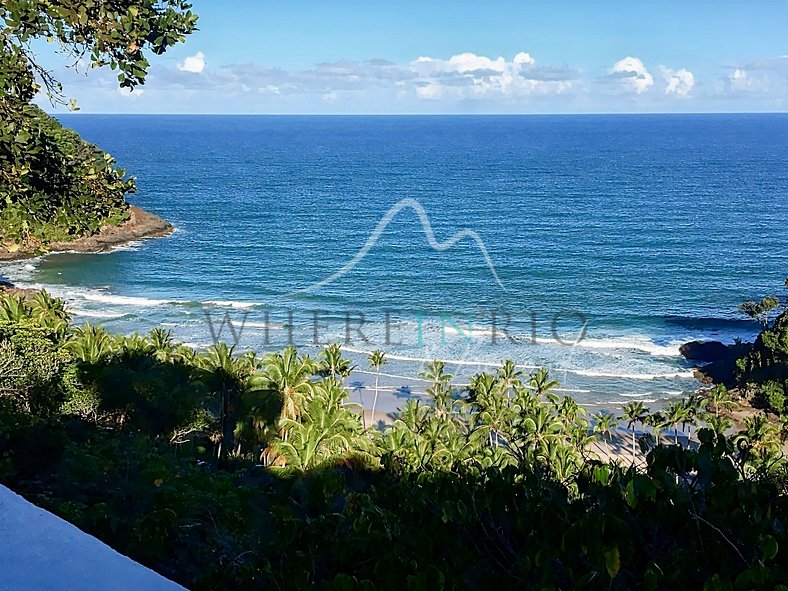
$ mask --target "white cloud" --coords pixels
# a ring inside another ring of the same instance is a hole
[[[186,57],[183,63],[178,63],[178,70],[192,73],[201,74],[205,68],[205,55],[201,52],[199,52],[193,56]]]
[[[618,79],[628,88],[634,91],[640,95],[654,85],[654,79],[641,59],[634,57],[628,56],[616,62],[610,70],[609,73],[611,77]]]
[[[783,105],[788,97],[788,56],[781,55],[777,57],[754,62],[738,64],[730,67],[730,71],[720,80],[717,86],[717,95],[727,97],[744,96],[761,99],[776,100]]]
[[[422,56],[410,63],[410,68],[417,77],[415,92],[418,98],[431,100],[446,99],[462,100],[469,99],[496,98],[515,99],[535,95],[562,94],[574,87],[579,76],[576,72],[566,67],[538,67],[534,58],[529,53],[519,52],[511,62],[502,57],[494,59],[467,52],[452,56],[447,60]]]
[[[514,56],[513,63],[520,65],[535,65],[535,61],[533,57],[529,54],[525,52],[521,52]]]
[[[153,64],[144,89],[118,91],[117,78],[106,68],[89,75],[65,68],[58,75],[85,111],[184,112],[406,112],[410,113],[487,112],[610,112],[692,110],[759,110],[780,111],[788,108],[788,55],[725,64],[716,77],[702,77],[684,67],[653,66],[651,73],[641,59],[630,55],[605,68],[600,78],[563,64],[544,64],[532,54],[521,52],[501,57],[464,52],[440,57],[426,55],[411,62],[397,63],[382,59],[332,61],[297,70],[252,63],[207,66],[204,53],[196,53],[176,65]]]
[[[397,64],[381,59],[359,61],[345,60],[317,64],[314,68],[305,70],[287,70],[250,64],[238,64],[204,69],[204,57],[201,53],[188,59],[175,70],[161,70],[151,77],[150,85],[160,82],[179,88],[197,91],[220,89],[227,96],[244,93],[248,89],[255,89],[259,95],[277,96],[309,95],[321,98],[324,103],[342,103],[357,97],[388,93],[398,101],[427,99],[434,100],[506,100],[510,102],[529,96],[542,96],[566,93],[578,83],[579,73],[565,66],[538,66],[530,54],[521,51],[510,61],[502,57],[493,58],[464,51],[444,59],[424,56],[405,64]],[[199,70],[201,77],[190,74]]]
[[[660,66],[660,72],[667,83],[665,89],[665,94],[674,94],[680,96],[686,96],[691,93],[695,85],[695,78],[693,73],[685,68],[680,69],[675,71],[664,66]]]
[[[740,68],[735,68],[728,76],[728,81],[730,89],[735,91],[751,89],[755,82],[752,78],[750,78],[745,70]]]
[[[126,88],[118,88],[118,93],[122,96],[128,98],[136,98],[140,97],[144,94],[145,90],[141,88],[128,89]]]

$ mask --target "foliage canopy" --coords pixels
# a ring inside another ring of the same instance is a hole
[[[103,225],[118,223],[126,218],[128,207],[123,197],[134,189],[133,181],[124,178],[124,172],[114,167],[113,159],[66,129],[31,103],[42,89],[53,103],[66,103],[61,86],[48,71],[39,65],[30,49],[32,40],[45,39],[56,44],[77,63],[86,63],[93,67],[109,66],[117,71],[120,87],[132,88],[144,82],[149,66],[148,53],[161,54],[195,30],[197,18],[188,2],[180,0],[119,0],[111,2],[96,0],[4,0],[0,5],[0,240],[6,248],[38,248],[53,240],[67,240],[97,232]]]
[[[757,416],[741,432],[726,435],[722,422],[727,393],[721,389],[709,403],[690,396],[657,413],[635,403],[620,418],[644,451],[630,457],[626,437],[617,463],[604,458],[616,418],[600,415],[594,427],[574,400],[555,394],[557,383],[543,370],[526,377],[509,361],[496,372],[478,374],[464,392],[454,387],[443,363],[436,361],[425,369],[431,404],[409,401],[385,429],[363,427],[360,410],[349,403],[343,368],[351,367],[336,344],[322,352],[318,362],[292,348],[260,358],[219,344],[200,353],[178,344],[164,331],[122,337],[95,326],[71,327],[61,302],[39,293],[31,302],[8,296],[0,298],[0,352],[8,352],[14,377],[0,382],[0,480],[135,559],[195,590],[282,588],[369,589],[529,588],[577,589],[779,589],[788,577],[785,556],[788,474],[776,430]],[[687,446],[687,429],[696,429],[695,446]]]

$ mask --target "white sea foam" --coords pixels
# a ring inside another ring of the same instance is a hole
[[[182,344],[187,347],[195,350],[199,350],[206,349],[215,343],[184,342]]]
[[[240,329],[241,324],[245,328],[265,328],[273,330],[282,330],[286,328],[286,325],[281,323],[251,321],[243,322],[242,320],[236,323]]]
[[[574,368],[555,368],[551,371],[555,373],[565,372],[577,375],[595,378],[621,378],[637,380],[672,379],[691,379],[695,375],[690,371],[681,371],[658,373],[645,372],[641,373],[590,370]],[[442,359],[438,358],[448,365],[485,367],[501,367],[502,363],[482,360],[472,360]],[[418,363],[429,363],[436,358],[414,357],[392,354],[387,354],[387,359]],[[345,347],[344,350],[353,353],[368,355],[372,352],[354,348]],[[534,365],[515,364],[518,369],[534,370],[542,366]]]
[[[663,344],[656,343],[650,337],[643,335],[636,335],[619,337],[585,338],[576,342],[569,338],[559,340],[553,337],[537,336],[530,333],[518,333],[509,328],[505,329],[470,325],[460,322],[455,325],[435,321],[422,323],[404,320],[398,321],[400,334],[418,334],[420,339],[431,336],[440,337],[442,342],[446,339],[471,341],[477,344],[488,344],[494,341],[500,344],[539,345],[553,348],[606,350],[613,351],[633,351],[645,353],[657,357],[680,357],[680,346],[686,341],[676,339]],[[515,343],[509,342],[510,337],[514,339]]]
[[[585,339],[579,342],[576,346],[594,349],[621,350],[629,350],[642,351],[657,356],[677,357],[681,356],[679,349],[684,341],[672,341],[668,344],[662,345],[655,343],[646,337],[619,337],[621,338],[597,339]]]
[[[168,304],[180,304],[185,302],[176,300],[158,299],[152,299],[143,297],[123,296],[100,292],[89,291],[81,294],[81,297],[89,301],[97,302],[112,305],[143,307],[151,307],[162,306]]]
[[[140,240],[136,241],[131,241],[127,243],[120,245],[115,246],[108,252],[131,251],[139,251],[143,244],[143,241]]]
[[[81,317],[111,319],[112,318],[120,318],[128,315],[127,314],[118,312],[113,312],[102,310],[86,310],[71,308],[70,311],[72,315]]]
[[[459,325],[459,328],[446,323],[444,327],[437,327],[442,330],[448,335],[464,338],[490,338],[494,336],[500,339],[504,338],[506,336],[504,332],[499,329],[497,330],[478,328],[470,328]]]
[[[439,359],[448,365],[491,367],[501,367],[502,363],[480,360],[468,360],[446,359]],[[428,363],[436,359],[435,357],[413,357],[386,353],[387,359],[420,363]],[[370,351],[362,350],[348,347],[344,347],[344,351],[361,354],[370,355]],[[540,366],[521,365],[517,365],[518,368],[527,369],[538,369]]]
[[[249,302],[214,300],[209,300],[201,302],[205,306],[227,307],[232,308],[247,309],[259,305],[258,303],[254,302]]]
[[[692,379],[694,375],[692,371],[683,372],[679,371],[667,373],[641,373],[643,374],[607,372],[591,370],[575,369],[558,369],[554,371],[567,371],[579,375],[590,377],[619,378],[642,380],[651,380],[664,378],[667,379]]]

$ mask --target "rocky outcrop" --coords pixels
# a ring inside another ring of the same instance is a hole
[[[680,346],[680,353],[689,361],[698,362],[696,369],[696,377],[705,383],[720,383],[732,388],[735,384],[736,361],[748,353],[753,347],[753,343],[746,343],[727,345],[718,341],[692,341]]]
[[[137,240],[165,236],[173,232],[173,227],[170,223],[147,211],[135,206],[130,206],[130,219],[118,226],[105,226],[96,234],[66,242],[52,242],[47,247],[47,252],[81,252],[88,253],[105,252],[115,247]],[[15,252],[0,252],[0,260],[14,260],[33,257],[37,253],[19,250]]]

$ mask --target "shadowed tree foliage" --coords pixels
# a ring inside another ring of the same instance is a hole
[[[770,311],[776,310],[777,315],[772,323],[768,322],[768,312],[764,312],[763,328],[749,352],[737,361],[737,379],[743,390],[755,393],[755,402],[766,410],[782,417],[787,432],[788,430],[788,359],[788,306],[780,304],[779,298],[770,297],[763,299]],[[785,288],[788,289],[788,279],[785,279]]]
[[[788,472],[776,424],[761,414],[747,420],[739,433],[725,435],[723,397],[702,413],[696,396],[654,411],[637,402],[627,406],[622,420],[659,429],[700,421],[692,446],[675,445],[675,437],[647,442],[643,461],[633,466],[628,457],[629,433],[617,431],[612,414],[595,415],[593,428],[574,399],[555,395],[557,384],[544,369],[525,381],[508,361],[498,373],[476,375],[463,395],[438,359],[424,369],[432,404],[409,399],[390,426],[364,429],[359,410],[349,403],[341,373],[290,348],[261,358],[220,344],[199,353],[177,344],[165,330],[119,337],[97,327],[70,328],[62,303],[42,293],[28,301],[0,295],[0,481],[124,553],[195,591],[279,589],[781,589],[788,576],[785,557]],[[624,452],[611,462],[604,455],[617,448]]]

